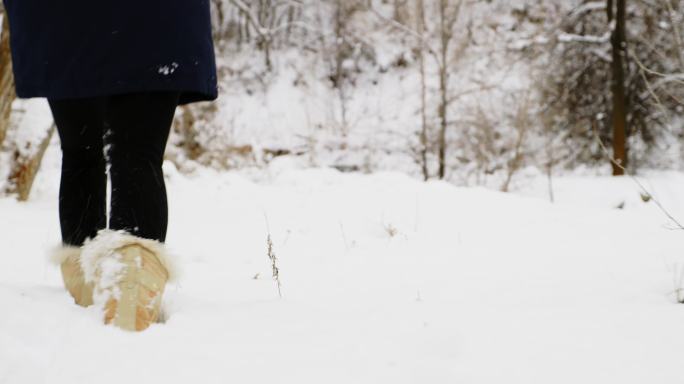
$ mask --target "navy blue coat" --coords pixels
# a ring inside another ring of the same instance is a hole
[[[148,91],[182,91],[181,104],[197,101],[215,99],[217,95],[216,69],[212,38],[209,0],[4,0],[9,18],[11,45],[17,94],[21,98],[42,97],[57,99],[79,98]]]

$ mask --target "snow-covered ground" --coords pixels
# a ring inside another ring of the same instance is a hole
[[[441,182],[423,183],[398,173],[344,174],[328,169],[294,169],[286,160],[276,161],[256,180],[240,172],[222,173],[199,169],[193,176],[183,176],[166,163],[171,211],[168,245],[177,255],[184,274],[179,284],[169,288],[165,298],[166,322],[137,335],[101,325],[98,309],[77,307],[62,288],[58,270],[46,261],[47,250],[58,243],[57,196],[59,149],[53,141],[30,202],[22,205],[9,198],[0,199],[0,240],[4,250],[0,259],[0,383],[346,383],[649,383],[684,383],[681,355],[684,344],[684,304],[676,304],[673,279],[684,264],[684,233],[674,230],[652,202],[644,203],[632,180],[595,177],[560,178],[554,181],[556,204],[548,202],[545,179],[532,180],[515,195],[475,188],[460,188]],[[674,215],[684,220],[684,173],[649,173],[643,181]],[[282,299],[272,278],[266,240],[270,230],[282,281]]]

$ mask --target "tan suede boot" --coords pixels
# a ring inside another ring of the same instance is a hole
[[[94,283],[94,301],[104,309],[104,324],[112,324],[127,331],[141,331],[158,321],[165,287],[170,277],[167,258],[163,244],[152,240],[144,239],[120,232],[106,230],[100,232],[96,238],[86,243],[81,263],[87,280]]]
[[[122,329],[133,331],[140,331],[146,329],[159,318],[163,293],[168,277],[168,273],[158,258],[152,251],[137,244],[131,244],[117,249],[116,252],[121,255],[121,262],[126,266],[117,287],[120,294],[119,297],[110,297],[105,306],[105,324],[112,323]]]
[[[80,257],[81,251],[80,247],[64,246],[55,250],[53,257],[61,269],[64,286],[73,298],[76,304],[85,307],[89,306],[93,304],[93,284],[85,283],[84,275],[80,263]]]

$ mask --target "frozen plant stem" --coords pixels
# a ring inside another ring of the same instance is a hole
[[[279,277],[279,270],[277,266],[277,259],[275,254],[273,250],[273,244],[270,233],[267,236],[268,256],[271,262],[272,270],[272,274],[273,278],[276,282],[277,287],[279,296],[282,298],[281,287],[281,283]]]
[[[279,276],[279,269],[277,265],[277,258],[274,251],[273,247],[273,243],[270,231],[270,228],[267,215],[264,213],[266,223],[267,231],[267,254],[269,259],[271,263],[272,271],[272,276],[276,283],[278,292],[280,298],[282,298],[281,287],[281,282]]]
[[[673,270],[673,283],[675,296],[678,303],[684,304],[684,265],[682,266],[675,262]]]
[[[342,237],[346,252],[347,251],[349,250],[349,247],[344,229],[342,222],[340,220],[339,224]]]

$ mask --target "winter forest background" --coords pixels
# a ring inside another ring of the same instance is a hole
[[[305,167],[329,166],[344,171],[398,170],[423,179],[443,178],[459,185],[481,185],[506,191],[528,176],[546,175],[551,182],[553,175],[571,170],[622,174],[622,167],[611,163],[611,156],[633,173],[643,169],[681,169],[683,163],[684,109],[684,0],[591,1],[515,0],[212,0],[221,94],[219,101],[179,109],[167,155],[183,173],[204,166],[220,169],[259,168],[281,157]],[[0,129],[4,155],[15,165],[2,168],[6,193],[26,189],[21,184],[47,133],[11,133],[25,118],[26,106],[18,101],[11,112],[11,82],[8,72],[6,35],[0,65],[3,70]]]
[[[64,290],[60,270],[44,260],[61,239],[58,215],[61,149],[46,101],[14,98],[6,22],[0,41],[0,245],[0,384],[53,383],[222,383],[565,384],[684,384],[681,356],[684,338],[684,0],[211,0],[220,84],[219,100],[178,108],[163,167],[169,202],[168,246],[183,276],[164,291],[162,322],[137,335],[103,325],[101,308],[79,308]]]

